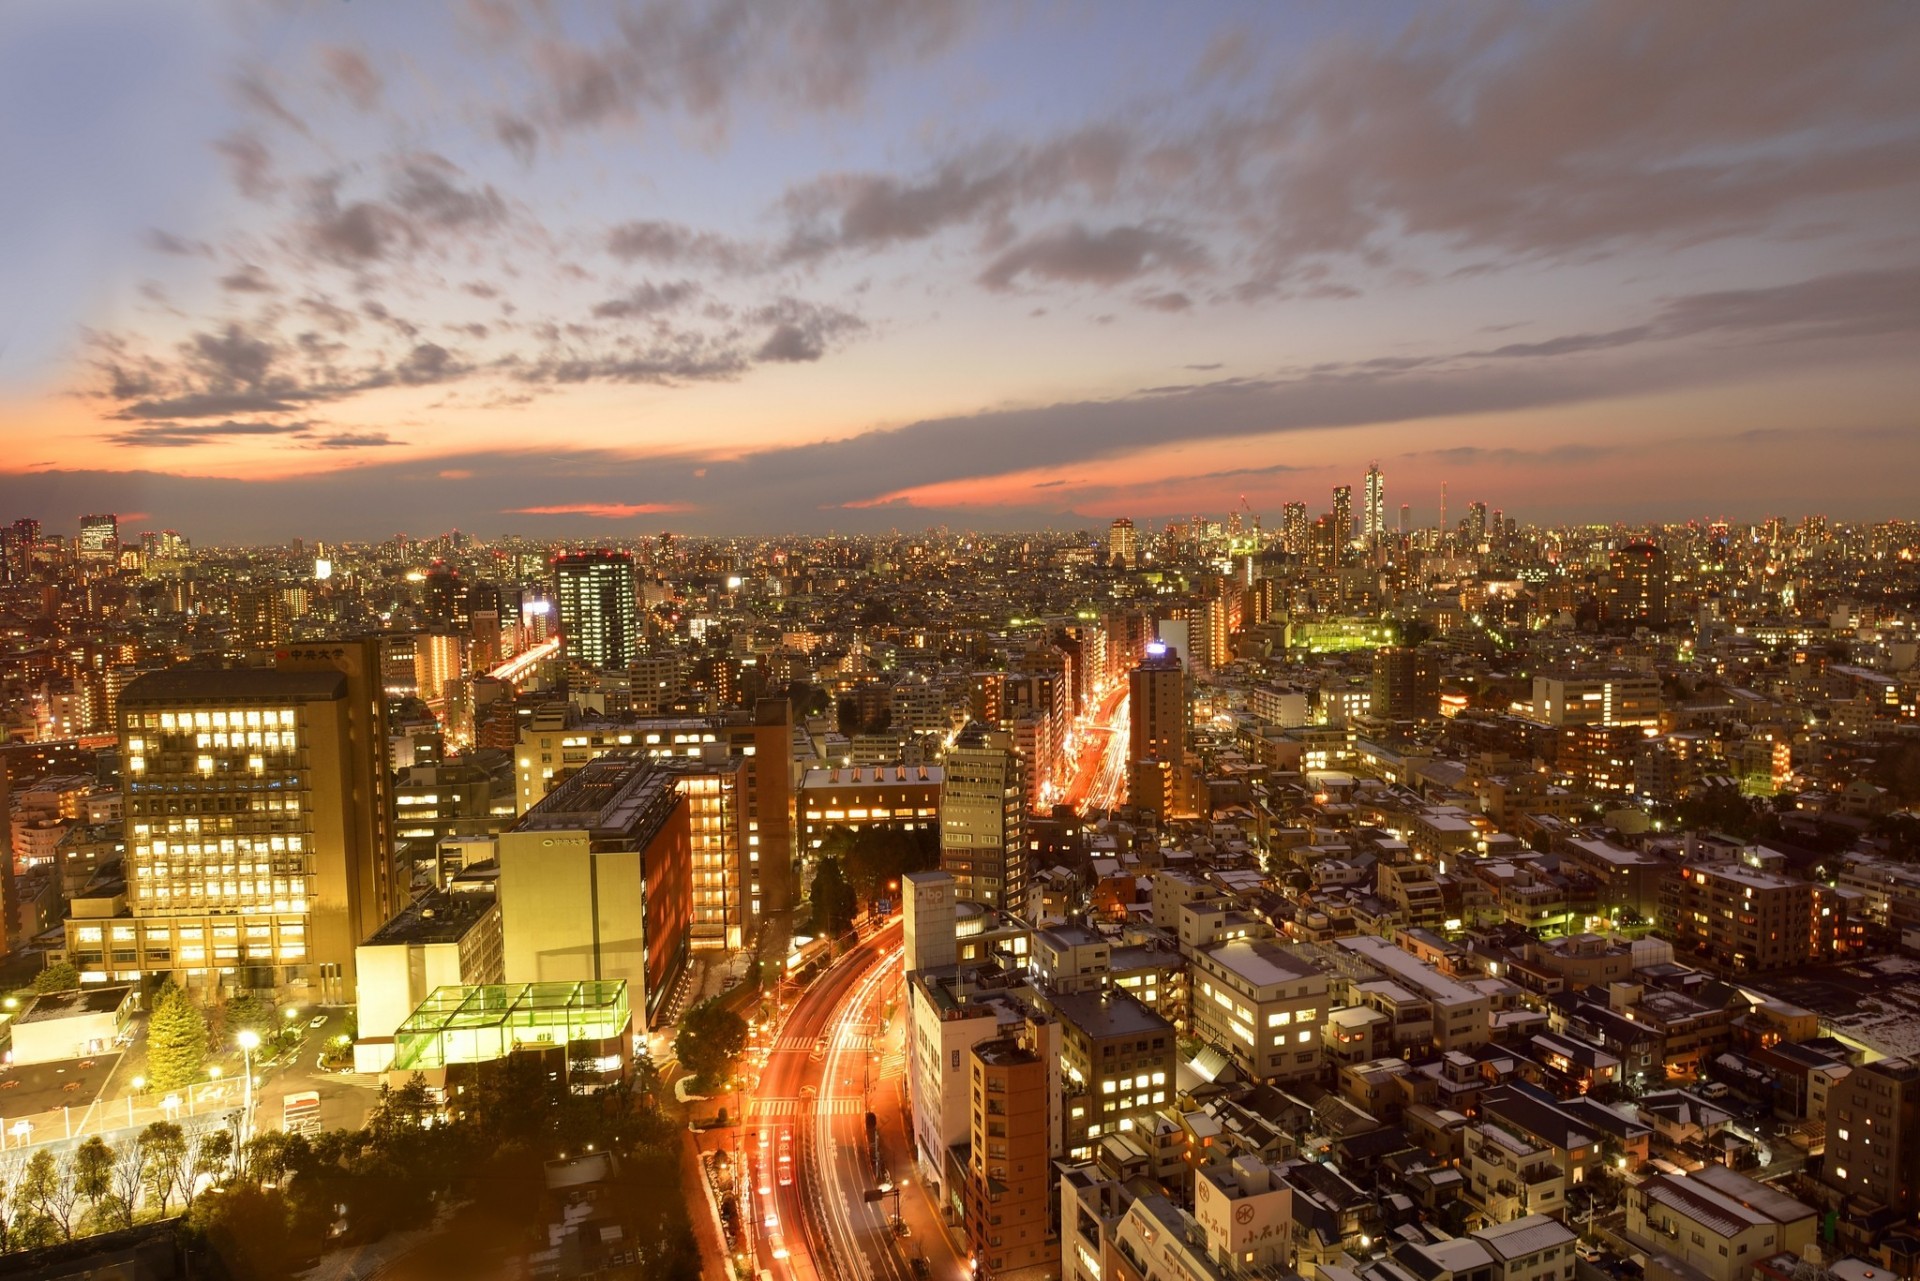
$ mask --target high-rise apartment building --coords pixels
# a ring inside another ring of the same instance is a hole
[[[1109,531],[1108,554],[1110,563],[1125,568],[1137,568],[1139,563],[1137,536],[1137,531],[1131,519],[1123,517],[1114,519]]]
[[[1661,626],[1668,621],[1668,567],[1665,552],[1652,542],[1638,541],[1614,550],[1609,556],[1609,574],[1603,602],[1603,619],[1610,624]]]
[[[569,660],[592,669],[625,668],[637,652],[640,638],[632,557],[627,553],[599,550],[565,554],[554,561],[560,628]]]
[[[1290,555],[1298,556],[1306,554],[1308,548],[1309,526],[1306,503],[1295,501],[1284,504],[1282,511],[1282,550]]]
[[[293,651],[274,669],[164,671],[142,676],[120,693],[118,704],[126,841],[126,890],[123,911],[114,899],[78,900],[65,932],[69,958],[90,982],[166,973],[188,987],[267,990],[303,986],[320,1003],[352,1000],[355,948],[389,916],[395,893],[384,705],[370,676],[376,667],[370,643],[348,642]]]
[[[1021,910],[1025,903],[1028,858],[1024,831],[1025,809],[1022,770],[1008,734],[973,722],[963,729],[943,761],[945,773],[939,808],[942,869],[954,875],[958,898],[1003,910]]]
[[[83,558],[91,560],[117,560],[120,549],[117,521],[117,516],[112,514],[84,515],[80,523],[79,552]]]
[[[1150,758],[1179,763],[1183,758],[1188,727],[1188,705],[1183,664],[1179,653],[1169,645],[1149,644],[1146,658],[1129,674],[1129,761],[1138,761]]]
[[[1352,507],[1352,486],[1342,485],[1334,488],[1332,498],[1332,525],[1337,547],[1343,553],[1354,537],[1354,523]]]
[[[1827,1143],[1822,1176],[1826,1183],[1849,1197],[1848,1218],[1864,1217],[1876,1210],[1889,1210],[1908,1218],[1920,1203],[1920,1066],[1905,1058],[1892,1058],[1859,1065],[1830,1088],[1827,1104]]]
[[[1049,1059],[1030,1042],[1012,1038],[997,1038],[974,1045],[967,1056],[971,1109],[968,1177],[964,1188],[965,1228],[970,1251],[989,1276],[1048,1263],[1058,1251],[1050,1213],[1051,1177]]]
[[[1432,653],[1417,647],[1387,646],[1374,650],[1370,712],[1373,717],[1399,721],[1426,721],[1439,716],[1439,664]]]
[[[1386,536],[1384,478],[1377,464],[1371,464],[1365,476],[1363,499],[1363,539],[1369,548],[1376,546]]]

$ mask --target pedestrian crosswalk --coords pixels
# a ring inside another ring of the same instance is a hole
[[[773,1043],[772,1048],[775,1052],[787,1051],[812,1053],[823,1048],[837,1048],[849,1051],[855,1051],[866,1048],[872,1043],[872,1037],[865,1033],[856,1033],[835,1039],[823,1038],[812,1038],[791,1034],[779,1036]]]
[[[854,1098],[836,1098],[824,1100],[787,1097],[753,1098],[747,1102],[748,1117],[774,1117],[808,1115],[859,1115],[865,1110],[861,1100]]]

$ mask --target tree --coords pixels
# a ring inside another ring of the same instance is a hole
[[[288,1199],[279,1191],[238,1184],[201,1198],[188,1214],[188,1230],[204,1239],[214,1250],[230,1274],[254,1281],[280,1281],[305,1268],[310,1243],[296,1229]]]
[[[14,1194],[25,1171],[26,1157],[18,1149],[0,1154],[0,1249],[11,1250],[19,1247],[20,1242],[16,1240],[21,1218],[14,1210]]]
[[[230,1129],[220,1127],[199,1129],[188,1136],[187,1153],[182,1183],[185,1206],[190,1210],[195,1200],[202,1177],[215,1182],[231,1161],[234,1149],[234,1136]]]
[[[208,1045],[208,1032],[204,1016],[180,989],[170,982],[162,988],[149,1021],[147,1034],[148,1080],[153,1089],[168,1090],[181,1088],[199,1081],[205,1067]]]
[[[32,1154],[14,1194],[16,1217],[38,1218],[53,1226],[64,1240],[72,1240],[72,1215],[80,1196],[73,1160],[58,1159],[50,1147],[41,1147]]]
[[[281,1130],[265,1130],[245,1144],[236,1167],[236,1177],[258,1184],[278,1184],[310,1158],[310,1148],[305,1136]]]
[[[813,911],[813,926],[817,934],[827,937],[836,937],[851,926],[856,906],[856,897],[852,886],[848,883],[839,860],[826,856],[817,863],[810,891],[810,900]]]
[[[739,1015],[726,1008],[715,997],[695,1007],[684,1017],[674,1043],[675,1055],[694,1075],[696,1088],[705,1088],[719,1082],[732,1062],[745,1047],[747,1038],[747,1025]]]
[[[90,1214],[97,1214],[103,1201],[112,1193],[116,1150],[100,1136],[96,1135],[87,1139],[74,1150],[73,1157],[76,1184],[79,1195],[87,1203]]]
[[[48,966],[35,976],[30,986],[32,993],[41,994],[71,990],[80,986],[79,972],[72,964],[63,961]]]
[[[112,1174],[111,1208],[118,1217],[120,1227],[131,1228],[146,1185],[147,1156],[144,1132],[135,1135],[117,1149]]]
[[[909,872],[929,870],[938,864],[937,836],[931,827],[911,832],[885,826],[869,826],[851,835],[841,859],[846,877],[862,900],[870,903],[880,898],[892,896],[891,886]]]
[[[172,1197],[183,1181],[187,1169],[188,1147],[185,1131],[174,1122],[152,1122],[142,1133],[140,1139],[143,1156],[141,1168],[145,1190],[149,1199],[157,1200],[161,1217],[165,1218]]]

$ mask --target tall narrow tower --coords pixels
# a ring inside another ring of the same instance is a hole
[[[1384,537],[1386,532],[1385,519],[1384,478],[1376,462],[1371,463],[1365,477],[1364,490],[1363,529],[1364,540],[1369,547],[1377,545]]]

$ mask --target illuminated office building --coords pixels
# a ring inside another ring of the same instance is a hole
[[[600,550],[566,554],[554,560],[560,629],[569,659],[591,669],[625,668],[637,652],[640,638],[632,557],[625,553]]]
[[[92,560],[113,560],[118,558],[120,548],[116,516],[112,514],[82,516],[80,526],[79,551],[82,558]]]
[[[385,716],[371,643],[350,642],[290,651],[275,669],[162,671],[141,676],[118,696],[128,879],[123,895],[76,899],[65,931],[69,959],[89,982],[166,973],[185,986],[259,990],[301,986],[321,1004],[353,999],[355,947],[390,916],[395,895],[390,788],[384,760]]]

